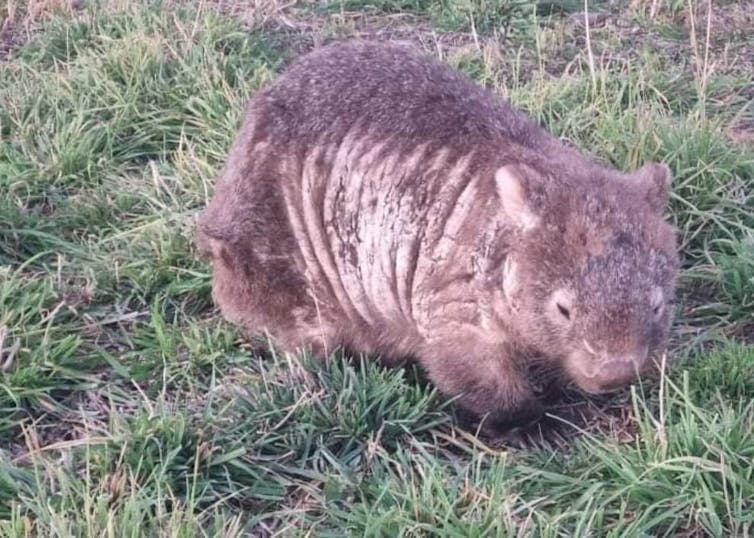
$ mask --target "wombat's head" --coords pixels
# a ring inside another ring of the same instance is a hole
[[[528,345],[547,357],[562,360],[561,369],[585,391],[596,393],[616,388],[629,382],[645,367],[652,352],[662,347],[668,337],[678,262],[675,229],[663,219],[671,177],[667,166],[650,162],[632,174],[611,174],[600,169],[583,172],[575,188],[562,188],[563,184],[525,165],[508,165],[497,170],[495,178],[503,209],[508,219],[515,223],[517,239],[507,257],[503,272],[503,295],[513,312],[520,333]],[[564,168],[563,174],[576,174]]]

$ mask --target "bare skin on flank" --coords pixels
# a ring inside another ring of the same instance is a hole
[[[339,347],[379,356],[389,364],[410,357],[422,364],[435,386],[498,430],[535,420],[544,408],[532,389],[531,366],[537,366],[594,394],[631,382],[667,340],[678,264],[675,229],[663,219],[671,178],[667,166],[653,162],[627,173],[594,163],[564,145],[505,101],[406,44],[353,41],[323,47],[299,59],[283,75],[252,98],[209,205],[199,218],[198,242],[213,264],[213,296],[225,316],[251,333],[268,332],[285,351],[308,348],[322,357]]]

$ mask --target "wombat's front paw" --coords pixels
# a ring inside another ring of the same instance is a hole
[[[480,429],[485,435],[495,439],[503,437],[517,430],[524,429],[539,421],[544,414],[545,409],[543,404],[537,399],[532,397],[518,404],[514,409],[506,408],[499,409],[483,417],[480,425]]]

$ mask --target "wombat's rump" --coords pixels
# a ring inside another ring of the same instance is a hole
[[[253,333],[268,332],[284,350],[306,347],[323,356],[337,347],[381,356],[388,361],[413,357],[426,369],[431,380],[468,410],[488,417],[488,423],[501,428],[539,414],[542,407],[530,388],[529,366],[545,364],[587,391],[598,392],[628,383],[667,338],[678,262],[674,229],[662,219],[671,177],[667,166],[650,163],[628,174],[592,162],[565,146],[502,99],[406,44],[353,41],[323,47],[299,59],[283,75],[253,97],[211,201],[199,220],[199,242],[213,263],[213,295],[224,315]]]

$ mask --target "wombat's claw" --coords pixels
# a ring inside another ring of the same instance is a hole
[[[516,427],[498,434],[494,439],[494,443],[508,446],[512,448],[521,449],[528,449],[542,446],[546,444],[543,435],[540,420],[527,425]]]

